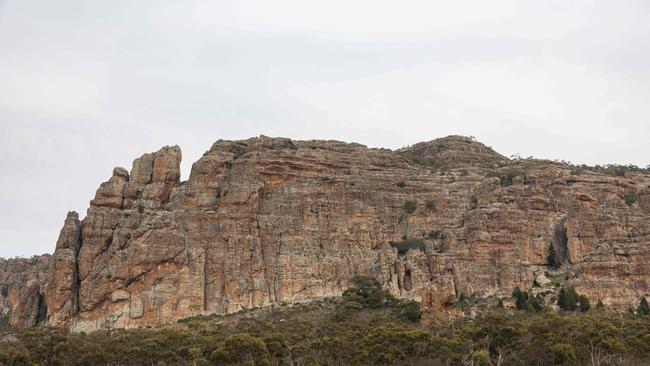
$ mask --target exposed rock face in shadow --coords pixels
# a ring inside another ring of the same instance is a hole
[[[649,187],[650,177],[640,174],[616,178],[589,171],[574,177],[567,166],[546,161],[511,161],[468,138],[452,137],[419,144],[399,152],[334,141],[295,141],[264,136],[242,141],[218,141],[193,165],[188,181],[180,182],[181,149],[170,146],[135,159],[131,171],[117,167],[109,180],[100,186],[83,221],[72,213],[67,218],[50,265],[49,283],[41,283],[37,293],[44,296],[47,313],[44,324],[68,327],[76,331],[156,325],[199,314],[226,313],[283,302],[299,302],[342,294],[356,274],[375,276],[394,296],[421,301],[425,320],[456,316],[454,305],[459,296],[509,296],[516,285],[525,290],[547,269],[548,245],[552,242],[578,291],[613,308],[624,309],[650,291],[650,221],[641,204],[627,205],[619,196],[633,187]],[[388,243],[415,238],[420,245],[400,254]],[[445,160],[449,170],[443,174],[421,158]],[[419,165],[403,155],[421,157]]]
[[[568,216],[564,214],[553,224],[553,235],[552,246],[554,251],[557,258],[558,263],[562,265],[566,265],[571,263],[569,256],[568,240],[566,224]]]

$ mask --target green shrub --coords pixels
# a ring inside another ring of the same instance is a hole
[[[639,200],[639,197],[637,192],[633,190],[630,190],[621,195],[621,197],[628,206],[631,206]]]
[[[441,159],[435,158],[424,158],[412,154],[408,154],[404,153],[405,154],[400,154],[403,156],[417,164],[434,170],[443,172],[449,170],[449,165],[447,161]]]
[[[490,362],[489,353],[486,349],[482,349],[473,353],[472,356],[473,365],[480,366],[486,366],[490,365]]]
[[[522,291],[519,287],[515,287],[512,292],[512,296],[515,300],[515,305],[517,309],[522,310],[527,309],[528,295],[527,293]]]
[[[515,177],[525,176],[526,174],[524,171],[518,168],[513,168],[507,167],[509,168],[504,168],[492,171],[486,176],[491,177],[498,177],[500,181],[500,185],[503,187],[511,186]]]
[[[235,334],[230,336],[225,339],[223,344],[211,354],[211,359],[219,364],[230,365],[241,365],[245,364],[258,365],[270,365],[270,355],[267,347],[263,340],[245,333],[240,334]]]
[[[649,315],[650,313],[650,307],[645,297],[642,297],[640,301],[639,305],[637,309],[637,314],[642,315]]]
[[[402,318],[408,321],[418,323],[421,318],[420,303],[410,300],[403,300],[398,303],[397,308],[397,314]]]
[[[417,208],[417,204],[416,202],[411,200],[408,200],[404,203],[403,207],[404,211],[410,214],[414,213]]]
[[[583,312],[589,311],[591,307],[590,302],[587,296],[583,295],[579,295],[578,298],[578,302],[580,311]]]
[[[551,347],[552,358],[555,365],[572,365],[577,364],[578,358],[577,360],[576,354],[574,349],[571,345],[567,344],[556,344]]]
[[[522,291],[519,287],[515,287],[512,293],[512,296],[515,300],[515,305],[518,310],[536,311],[540,312],[544,310],[544,303],[543,299],[540,295],[534,296],[532,294]]]
[[[5,344],[0,346],[0,365],[25,366],[29,366],[33,365],[29,351],[23,347],[18,345],[13,346],[9,344]]]
[[[436,210],[436,205],[434,200],[430,199],[428,199],[425,203],[425,207],[429,210],[431,211]]]
[[[357,302],[363,306],[361,307],[374,308],[382,308],[386,302],[394,300],[394,298],[384,290],[376,279],[364,276],[355,276],[352,280],[353,286],[345,291],[344,291],[343,296],[344,302]]]
[[[559,268],[561,264],[559,259],[556,253],[555,247],[552,245],[550,245],[549,250],[548,256],[547,257],[547,261],[548,265],[554,268]]]
[[[570,173],[570,174],[575,175],[581,175],[589,168],[585,165],[575,165],[577,166],[572,166]]]
[[[578,307],[578,303],[580,300],[580,296],[578,295],[573,287],[567,287],[569,288],[562,287],[558,296],[557,305],[563,310],[571,311],[575,311]]]

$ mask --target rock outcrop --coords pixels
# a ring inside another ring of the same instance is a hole
[[[130,172],[116,167],[111,178],[100,186],[83,221],[74,212],[68,215],[49,265],[49,281],[39,283],[39,293],[47,310],[46,315],[21,322],[68,327],[76,331],[156,325],[199,314],[226,313],[278,303],[307,301],[342,294],[355,274],[373,275],[395,296],[421,301],[425,319],[454,316],[453,305],[460,295],[479,297],[508,297],[515,286],[530,288],[551,269],[549,253],[553,251],[568,280],[578,291],[613,308],[624,309],[650,293],[650,175],[632,172],[620,177],[587,170],[576,176],[569,166],[548,161],[508,159],[472,139],[455,136],[419,144],[396,152],[334,141],[295,141],[264,136],[243,141],[218,141],[193,165],[188,181],[180,181],[180,148],[168,147],[136,159]]]
[[[49,279],[48,269],[51,258],[50,254],[28,258],[0,259],[0,314],[8,319],[10,324],[17,327],[27,326],[42,323],[45,319],[47,310],[44,296],[47,283]]]

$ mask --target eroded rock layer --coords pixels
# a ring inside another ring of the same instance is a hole
[[[38,288],[48,311],[43,319],[26,320],[88,332],[96,329],[156,325],[199,314],[226,313],[277,303],[305,301],[342,294],[355,274],[375,276],[395,296],[420,300],[426,318],[449,316],[460,293],[475,297],[509,296],[515,286],[531,288],[539,276],[550,270],[549,255],[551,251],[578,291],[613,308],[624,309],[650,293],[650,176],[638,173],[612,176],[587,170],[576,176],[568,166],[546,161],[508,159],[469,138],[451,137],[420,144],[396,152],[333,141],[295,141],[264,136],[243,141],[218,141],[193,166],[188,181],[180,181],[181,149],[170,146],[136,159],[130,172],[116,167],[111,178],[100,186],[83,221],[74,213],[69,214],[51,260],[48,284]],[[444,161],[444,174],[438,167]]]
[[[10,324],[18,327],[42,323],[45,319],[47,310],[44,295],[46,286],[49,279],[48,269],[51,258],[50,254],[30,258],[0,259],[0,314],[8,320]]]

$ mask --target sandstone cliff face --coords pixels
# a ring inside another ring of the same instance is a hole
[[[47,309],[45,303],[44,294],[46,285],[49,278],[48,269],[50,258],[49,254],[30,258],[0,259],[0,314],[8,317],[11,324],[18,327],[40,323],[45,319]]]
[[[395,296],[419,300],[428,319],[454,315],[452,306],[461,293],[478,297],[509,296],[514,287],[530,288],[549,267],[547,257],[552,247],[577,291],[621,310],[650,293],[650,189],[650,176],[641,174],[614,177],[591,171],[572,176],[569,166],[545,161],[509,160],[469,138],[451,137],[417,145],[396,152],[333,141],[292,141],[288,139],[260,137],[242,141],[218,141],[193,166],[188,180],[180,182],[180,148],[171,146],[136,159],[130,172],[116,167],[111,178],[100,186],[83,221],[74,213],[69,214],[51,260],[47,290],[39,292],[48,308],[42,323],[84,331],[106,328],[156,325],[199,314],[226,313],[275,303],[304,301],[342,294],[355,274],[373,275]],[[416,247],[404,253],[392,247],[404,239],[416,239]],[[447,169],[444,175],[430,168],[429,161],[443,161]]]

